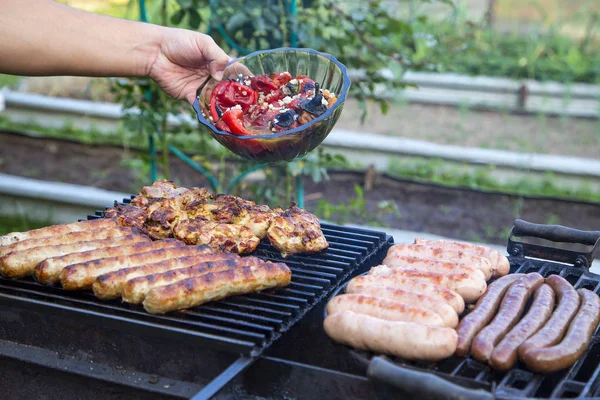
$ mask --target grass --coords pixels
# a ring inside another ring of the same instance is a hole
[[[600,193],[584,187],[577,190],[555,186],[555,176],[551,173],[546,173],[544,177],[536,179],[530,178],[524,178],[511,182],[499,182],[491,176],[495,166],[471,166],[469,171],[450,166],[442,159],[432,159],[418,158],[410,161],[395,160],[390,166],[387,172],[392,176],[424,182],[428,182],[450,187],[465,187],[482,190],[494,191],[521,196],[532,196],[584,201],[600,203]]]
[[[0,217],[0,235],[4,235],[8,233],[15,232],[20,232],[39,228],[51,225],[52,223],[49,221],[37,221],[31,220],[23,216],[12,216],[8,217]]]
[[[15,85],[20,81],[21,77],[19,76],[12,75],[0,74],[0,88],[2,88],[6,86],[11,86]]]

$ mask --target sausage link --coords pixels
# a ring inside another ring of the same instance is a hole
[[[505,371],[513,367],[517,360],[517,349],[519,345],[536,332],[543,326],[550,316],[554,307],[554,292],[549,285],[544,284],[535,292],[532,304],[528,312],[519,322],[500,342],[493,352],[490,358],[490,366],[497,370]]]
[[[558,344],[550,347],[533,349],[524,353],[522,360],[526,366],[535,372],[548,373],[565,369],[573,365],[585,352],[597,327],[600,320],[600,298],[593,292],[586,289],[578,289],[578,293],[581,299],[581,305],[568,330],[563,340]]]
[[[441,260],[448,261],[460,264],[465,264],[478,269],[483,272],[487,281],[492,275],[493,271],[492,266],[489,260],[476,254],[460,250],[453,250],[433,245],[406,244],[396,244],[390,247],[388,251],[386,259],[381,263],[387,265],[387,258],[396,255],[401,255],[414,257]]]
[[[451,356],[454,352],[456,347],[456,332],[453,328],[428,326],[412,322],[396,321],[389,321],[355,313],[351,311],[344,311],[328,316],[324,321],[324,329],[327,335],[335,341],[358,349],[393,355],[408,360],[417,360],[438,361]]]
[[[474,276],[463,273],[455,273],[445,274],[441,273],[410,269],[391,268],[382,265],[371,268],[368,274],[376,277],[389,275],[409,278],[426,281],[446,288],[456,292],[463,297],[465,302],[475,302],[485,291],[487,287],[485,280],[479,276]]]
[[[470,349],[473,339],[480,331],[494,316],[508,288],[516,281],[524,276],[524,274],[512,274],[500,278],[490,284],[485,294],[477,302],[474,309],[461,320],[457,328],[458,337],[458,341],[456,353],[459,356],[466,356]]]
[[[346,290],[347,293],[359,293],[361,287],[382,286],[390,288],[407,290],[439,298],[447,303],[459,314],[463,312],[465,308],[465,304],[463,298],[455,292],[438,285],[423,281],[404,277],[385,275],[375,277],[371,275],[364,275],[353,278],[348,284]]]
[[[481,330],[478,335],[474,338],[471,348],[471,352],[474,358],[483,362],[487,362],[496,345],[515,324],[521,315],[529,297],[540,287],[544,279],[539,273],[530,273],[513,283],[506,293],[499,308],[498,312],[491,324]]]
[[[518,349],[519,357],[522,358],[525,353],[534,349],[548,347],[560,342],[574,317],[579,307],[580,302],[580,298],[573,286],[565,279],[557,275],[552,275],[545,279],[545,283],[552,287],[556,295],[558,305],[548,321],[543,328],[520,345]]]
[[[410,305],[425,308],[434,312],[440,316],[444,322],[444,326],[455,328],[458,324],[458,315],[454,308],[448,304],[442,296],[430,295],[404,289],[373,285],[358,285],[353,287],[355,293],[377,297],[401,302]],[[347,289],[345,293],[350,293]]]
[[[444,326],[444,322],[440,316],[432,311],[421,307],[409,305],[398,301],[360,294],[345,294],[334,297],[327,303],[327,313],[332,314],[348,310],[356,313],[386,320],[412,322],[433,326]]]
[[[402,254],[392,253],[385,258],[382,264],[392,268],[414,269],[424,271],[437,272],[446,274],[459,273],[464,273],[473,276],[478,276],[484,280],[488,279],[482,271],[467,265],[450,261],[423,258],[419,257],[407,256]]]

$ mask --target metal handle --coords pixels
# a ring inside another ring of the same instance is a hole
[[[576,243],[594,246],[600,237],[600,231],[583,231],[559,225],[547,225],[531,223],[517,218],[514,222],[514,226],[512,231],[512,235],[520,237],[526,236],[539,238],[549,240],[554,242],[571,243]]]
[[[371,378],[388,384],[409,393],[414,398],[420,398],[432,400],[493,400],[495,395],[483,390],[467,389],[429,373],[419,372],[400,367],[389,361],[384,357],[375,357],[371,360],[366,374]]]

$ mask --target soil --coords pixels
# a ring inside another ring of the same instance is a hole
[[[486,193],[470,189],[450,188],[427,184],[398,180],[384,176],[377,176],[373,182],[372,188],[365,192],[366,206],[353,208],[356,215],[345,216],[346,221],[352,223],[382,224],[391,228],[443,235],[473,241],[485,241],[504,245],[515,217],[538,223],[556,223],[585,230],[598,230],[600,223],[600,204],[590,204],[552,199],[537,199],[497,193]],[[0,172],[19,176],[99,187],[109,190],[136,193],[147,180],[129,168],[123,167],[121,162],[131,154],[122,148],[109,146],[91,146],[68,141],[29,137],[12,133],[0,133]],[[364,186],[365,174],[352,172],[329,173],[332,180],[316,184],[309,179],[305,179],[306,209],[316,212],[319,199],[326,199],[332,204],[347,203],[356,197],[354,185]],[[205,179],[178,159],[171,157],[171,169],[172,179],[185,186],[201,186],[207,183]],[[394,202],[398,209],[398,213],[377,214],[378,207],[383,201]],[[339,214],[328,218],[335,221],[341,218]]]

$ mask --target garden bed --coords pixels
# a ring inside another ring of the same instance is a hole
[[[362,187],[366,178],[363,173],[338,171],[330,174],[331,180],[315,184],[308,177],[305,181],[306,207],[310,210],[337,222],[375,224],[381,224],[398,229],[431,233],[470,240],[504,244],[513,220],[519,218],[539,223],[556,223],[588,230],[595,230],[600,219],[600,204],[578,202],[544,198],[535,198],[434,185],[394,179],[386,176],[379,176],[372,181],[372,188],[364,193],[364,202],[356,192],[356,187]],[[135,169],[135,165],[126,163],[132,153],[117,146],[94,146],[61,140],[36,138],[0,132],[0,172],[13,175],[85,185],[91,185],[105,189],[126,192],[136,192],[141,185],[149,182],[145,171]],[[206,185],[206,180],[182,162],[171,157],[171,177],[182,185]],[[386,212],[378,212],[385,203]]]

